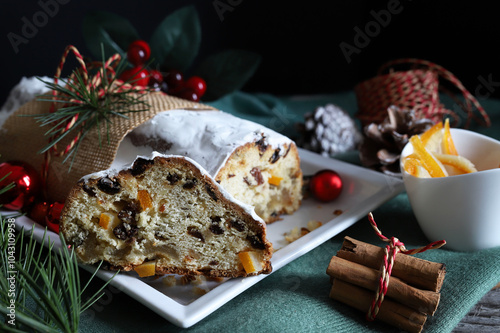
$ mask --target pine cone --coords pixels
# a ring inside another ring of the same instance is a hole
[[[360,148],[360,155],[361,163],[365,166],[385,173],[389,175],[401,177],[401,172],[399,162],[401,151],[408,142],[411,136],[421,134],[433,125],[433,121],[425,118],[420,119],[416,118],[414,110],[403,110],[395,106],[392,106],[387,109],[388,115],[381,124],[372,123],[364,127],[364,138]]]
[[[297,141],[299,147],[319,153],[324,156],[328,156],[356,149],[362,138],[360,131],[358,130],[354,121],[346,112],[336,105],[330,104],[317,107],[315,110],[304,115],[305,122],[297,126],[302,135]]]

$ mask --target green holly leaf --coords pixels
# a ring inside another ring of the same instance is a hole
[[[176,69],[183,72],[189,68],[198,53],[201,41],[201,26],[197,12],[194,6],[187,6],[176,11],[166,17],[158,26],[154,32],[149,43],[154,60],[163,69]]]
[[[252,76],[257,69],[261,61],[261,56],[255,53],[248,51],[231,49],[233,50],[226,50],[210,56],[203,61],[197,69],[195,73],[206,81],[207,86],[207,90],[203,98],[205,100],[214,100],[219,98],[236,90],[241,89],[244,85]]]
[[[113,54],[118,53],[125,57],[127,49],[130,43],[140,38],[136,30],[128,20],[116,14],[103,11],[92,11],[84,17],[83,24],[83,36],[87,47],[93,56],[97,59],[101,59],[102,45],[106,56],[110,56]]]

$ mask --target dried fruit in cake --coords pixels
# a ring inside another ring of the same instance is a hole
[[[67,243],[71,245],[82,263],[91,264],[104,260],[113,268],[127,271],[134,270],[141,276],[166,274],[201,275],[220,277],[237,277],[271,272],[272,245],[266,238],[266,225],[254,212],[252,208],[236,200],[211,178],[201,166],[189,158],[156,154],[150,158],[137,158],[131,167],[119,171],[109,170],[86,176],[73,188],[66,202],[61,220],[61,231]]]
[[[221,111],[174,110],[161,113],[133,130],[122,142],[118,150],[115,165],[122,165],[139,155],[147,155],[155,151],[166,154],[180,155],[189,157],[201,164],[216,181],[237,199],[254,207],[257,214],[267,223],[278,220],[282,214],[291,214],[299,208],[302,198],[302,175],[298,150],[294,142],[288,138],[259,124],[242,119]]]

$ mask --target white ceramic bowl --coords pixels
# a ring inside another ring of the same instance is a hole
[[[500,142],[486,136],[471,131],[459,129],[451,129],[451,134],[459,155],[466,157],[474,163],[478,172],[468,174],[437,178],[418,178],[406,173],[402,166],[404,184],[413,210],[418,222],[424,233],[430,241],[446,240],[445,248],[461,251],[473,251],[500,246]],[[402,151],[401,160],[413,152],[413,147],[409,142]]]

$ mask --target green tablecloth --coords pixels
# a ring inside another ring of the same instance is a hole
[[[365,321],[363,314],[329,298],[330,282],[325,272],[331,257],[340,249],[343,237],[347,235],[366,242],[383,246],[374,233],[367,220],[363,218],[350,228],[272,274],[232,300],[195,325],[187,329],[182,329],[170,323],[124,293],[109,292],[91,309],[92,315],[82,315],[81,332],[237,332],[397,332],[398,330],[382,323]],[[441,301],[435,315],[429,318],[424,328],[426,332],[450,332],[476,302],[500,281],[500,248],[468,253],[450,251],[445,248],[416,255],[421,258],[446,264],[447,272],[441,295]],[[294,124],[303,119],[303,114],[327,103],[337,104],[353,115],[356,111],[356,99],[351,91],[328,96],[283,98],[261,94],[247,94],[239,92],[210,104],[220,109],[248,119],[260,122],[291,137],[295,136]],[[428,244],[416,221],[405,192],[381,206],[373,212],[380,228],[386,236],[397,236],[409,249]],[[474,125],[470,128],[500,140],[500,100],[480,100],[492,120],[492,127],[486,128]],[[359,161],[355,153],[336,157],[355,163]],[[97,280],[92,286],[97,288],[102,282]]]

